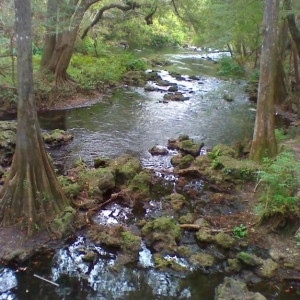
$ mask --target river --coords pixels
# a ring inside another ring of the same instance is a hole
[[[98,156],[116,157],[124,153],[132,154],[140,158],[144,167],[171,168],[169,159],[154,158],[149,154],[148,149],[155,145],[165,146],[169,138],[187,134],[196,141],[203,141],[208,149],[219,142],[230,144],[251,136],[254,122],[255,114],[244,90],[246,84],[240,80],[223,80],[217,77],[217,65],[214,60],[208,59],[206,53],[195,52],[177,48],[163,48],[155,53],[173,62],[171,66],[161,68],[160,74],[163,79],[178,84],[179,90],[189,99],[181,102],[173,101],[162,103],[164,91],[147,92],[141,87],[122,86],[112,91],[111,95],[104,101],[88,106],[65,110],[44,112],[39,115],[41,127],[46,130],[60,128],[68,131],[75,137],[71,143],[57,149],[52,149],[51,153],[62,166],[69,165],[80,157],[89,164]],[[111,300],[115,299],[134,300],[174,299],[213,300],[216,286],[222,282],[224,277],[222,260],[209,270],[192,268],[184,259],[169,257],[186,267],[186,272],[180,273],[159,271],[154,268],[151,253],[142,242],[138,263],[122,268],[119,272],[113,271],[115,253],[94,245],[79,234],[76,238],[47,257],[34,257],[26,263],[27,270],[18,272],[2,267],[0,271],[0,299],[34,299],[49,300],[86,299]],[[95,220],[128,225],[136,216],[136,211],[113,204],[96,216]],[[284,292],[283,287],[270,286],[267,282],[253,283],[253,290],[260,291],[270,300],[296,300],[295,296],[290,296]],[[81,248],[88,249],[98,254],[98,260],[93,265],[82,261]],[[38,274],[59,284],[59,286],[52,285],[33,276]],[[185,80],[176,80],[168,71],[175,71],[184,75]],[[172,177],[166,184],[166,192],[170,189],[172,184]],[[232,103],[223,99],[225,94],[233,98]],[[208,54],[210,58],[217,59],[220,53]],[[190,79],[192,75],[200,76],[198,80]],[[193,182],[201,189],[201,182]],[[187,236],[186,243],[190,243]]]

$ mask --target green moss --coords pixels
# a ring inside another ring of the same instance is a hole
[[[174,237],[175,240],[179,240],[181,237],[181,230],[179,226],[173,218],[166,216],[161,216],[163,217],[159,217],[152,221],[147,223],[142,229],[142,233],[144,234],[148,234],[154,232],[158,232],[165,233]]]
[[[225,248],[229,248],[233,247],[235,243],[235,239],[233,238],[229,235],[223,232],[220,232],[214,237],[217,244]]]
[[[65,176],[59,176],[58,179],[64,193],[67,197],[70,197],[71,195],[75,196],[79,194],[79,193],[82,189],[82,187],[76,182],[74,182],[69,178]]]
[[[176,211],[180,211],[185,203],[186,201],[185,197],[182,195],[178,193],[174,193],[166,197],[166,200],[170,201],[172,208]]]
[[[178,166],[180,169],[184,169],[190,167],[194,159],[194,157],[192,155],[188,154],[189,155],[185,155],[181,160]]]
[[[241,260],[241,261],[247,265],[254,266],[261,265],[262,263],[262,259],[252,254],[251,254],[244,252],[240,252],[237,254],[237,258]]]
[[[121,238],[121,240],[120,245],[122,250],[126,252],[131,251],[135,251],[133,252],[139,251],[140,247],[141,239],[141,237],[135,235],[129,231],[125,231],[120,234]]]
[[[111,168],[98,168],[100,169],[95,169],[80,171],[78,174],[78,184],[82,187],[87,184],[88,184],[90,189],[94,188],[98,188],[101,190],[106,191],[111,189],[115,187],[116,182],[115,181],[115,173],[113,169]]]
[[[129,189],[130,191],[136,193],[134,194],[138,194],[138,198],[149,198],[150,196],[150,192],[149,188],[151,181],[151,177],[149,173],[145,171],[143,171],[136,175],[132,180],[129,185]]]
[[[153,260],[156,268],[162,270],[171,269],[177,272],[187,271],[185,270],[187,269],[183,266],[179,264],[173,259],[171,257],[167,259],[162,256],[161,255],[156,253],[156,254],[153,255]]]

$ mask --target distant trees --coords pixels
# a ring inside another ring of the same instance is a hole
[[[32,235],[35,230],[48,228],[50,221],[68,205],[68,201],[65,197],[59,184],[52,165],[45,150],[44,143],[41,135],[38,121],[36,111],[33,88],[32,59],[31,28],[31,13],[30,0],[14,0],[15,4],[15,21],[16,29],[18,80],[18,106],[16,147],[11,168],[4,185],[1,190],[0,195],[0,222],[1,226],[5,226],[17,224],[23,229],[26,230],[28,235]]]

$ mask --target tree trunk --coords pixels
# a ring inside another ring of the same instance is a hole
[[[274,129],[274,97],[276,73],[277,35],[277,25],[279,6],[279,0],[265,0],[265,4],[263,22],[264,30],[260,64],[260,78],[259,83],[257,107],[254,134],[250,154],[250,158],[260,163],[265,156],[272,158],[277,154],[277,147]]]
[[[35,105],[33,87],[32,62],[31,39],[31,17],[30,0],[15,0],[16,35],[17,41],[18,90],[19,95],[18,108],[18,119],[16,143],[16,148],[10,172],[0,193],[0,220],[1,226],[5,226],[16,224],[27,230],[28,235],[32,235],[35,230],[48,228],[48,224],[57,214],[61,213],[68,204],[68,200],[66,199],[55,175],[53,167],[48,158],[41,135]]]
[[[51,72],[55,77],[55,84],[59,86],[67,83],[71,83],[70,79],[67,73],[67,69],[69,65],[72,55],[78,29],[78,26],[66,32],[63,32],[58,34],[55,39],[54,44],[50,58],[45,59],[41,68],[47,72]],[[45,57],[49,55],[45,49],[46,52]],[[52,36],[47,38],[52,40]]]

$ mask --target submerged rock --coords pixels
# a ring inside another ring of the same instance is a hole
[[[201,253],[196,253],[198,254],[191,255],[189,258],[189,262],[193,265],[197,267],[211,267],[214,265],[215,259],[213,255],[209,254]]]
[[[226,277],[224,279],[224,283],[219,285],[216,290],[215,300],[240,300],[242,299],[245,300],[267,300],[264,296],[259,293],[257,293],[249,292],[245,283],[241,282],[232,278]]]

